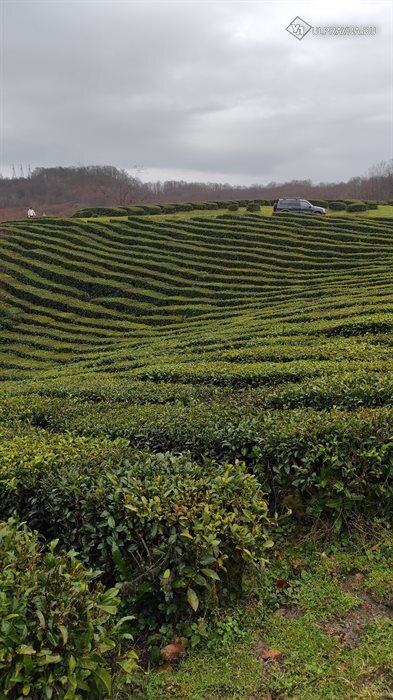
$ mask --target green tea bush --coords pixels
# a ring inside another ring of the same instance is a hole
[[[239,205],[236,203],[232,203],[228,205],[228,210],[231,211],[237,211],[239,209]]]
[[[368,210],[374,210],[378,209],[378,202],[376,201],[365,201],[365,203],[367,207]]]
[[[174,203],[173,206],[175,207],[175,211],[182,212],[192,211],[195,208],[193,203],[179,202],[181,203]]]
[[[55,474],[63,468],[76,469],[80,466],[91,471],[100,471],[102,465],[122,457],[125,449],[119,442],[85,437],[75,437],[71,435],[52,435],[43,430],[28,429],[23,433],[3,436],[0,442],[0,487],[2,491],[2,498],[0,506],[0,517],[10,515],[15,507],[24,519],[24,494],[34,491],[36,486],[46,473],[50,472]],[[47,410],[44,403],[35,415],[37,423],[47,423]],[[31,513],[29,519],[29,524],[34,527],[42,527],[39,514],[35,520]],[[28,414],[25,414],[28,422]]]
[[[347,209],[347,204],[346,206],[345,202],[337,201],[331,201],[333,202],[329,202],[328,206],[330,210],[335,211],[343,211]]]
[[[251,212],[260,211],[261,206],[260,205],[260,204],[256,202],[252,202],[247,205],[246,210]]]
[[[131,218],[136,215],[144,215],[145,211],[144,207],[136,205],[134,206],[129,206],[125,207],[126,212],[129,217],[130,218]]]
[[[165,203],[160,205],[163,213],[171,214],[176,212],[176,206],[173,204],[169,204]]]
[[[144,211],[146,214],[150,214],[150,215],[154,214],[158,214],[162,213],[162,209],[160,205],[148,204],[143,204],[145,205],[140,205],[140,206]]]
[[[360,201],[358,202],[353,202],[347,205],[347,209],[346,207],[347,212],[362,212],[367,210],[367,207],[365,203]]]
[[[107,697],[111,692],[112,677],[115,667],[122,670],[126,677],[131,677],[136,668],[136,654],[132,651],[122,655],[120,649],[121,639],[132,637],[129,633],[121,634],[125,619],[115,624],[114,619],[120,601],[118,589],[106,589],[100,584],[94,584],[98,573],[84,568],[74,552],[57,553],[55,540],[46,549],[39,543],[37,535],[13,520],[0,523],[0,696],[12,698],[28,697],[37,700],[56,698],[67,700],[87,699],[92,700]]]
[[[220,207],[219,206],[216,202],[212,201],[199,201],[195,202],[191,202],[193,209],[200,210],[216,210]]]
[[[128,213],[125,207],[95,207],[87,209],[80,210],[73,214],[71,218],[85,218],[96,217],[119,216],[124,216]]]
[[[211,462],[201,466],[190,460],[189,456],[175,457],[170,455],[130,452],[128,459],[114,463],[108,461],[94,467],[87,461],[72,466],[68,460],[58,460],[56,471],[43,465],[26,484],[24,465],[15,466],[8,480],[3,480],[4,489],[8,491],[7,503],[10,511],[16,508],[22,511],[26,521],[39,524],[41,532],[59,537],[62,546],[79,551],[83,561],[102,570],[106,583],[123,582],[123,601],[127,610],[137,614],[139,625],[156,629],[158,622],[179,620],[197,611],[201,614],[213,603],[224,600],[230,591],[240,588],[242,573],[248,565],[258,565],[263,562],[266,549],[272,544],[269,535],[271,524],[267,513],[268,505],[258,482],[241,463],[219,465]]]
[[[219,209],[223,208],[228,209],[230,205],[235,204],[237,204],[238,203],[234,200],[216,200],[215,204],[216,203]]]
[[[309,200],[312,205],[321,207],[326,208],[328,207],[328,201],[324,200],[317,200],[311,199],[313,200]]]

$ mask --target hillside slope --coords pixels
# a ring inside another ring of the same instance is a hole
[[[261,384],[353,370],[387,372],[392,369],[391,337],[393,313],[393,220],[360,221],[355,218],[314,219],[300,218],[266,219],[257,215],[227,216],[209,220],[196,217],[184,222],[170,218],[156,223],[153,218],[113,223],[66,221],[11,222],[2,225],[0,233],[0,281],[1,337],[0,376],[1,380],[90,374],[116,372],[116,376],[193,381],[213,380],[234,384]]]
[[[9,222],[0,227],[0,547],[6,566],[0,569],[0,593],[7,596],[10,613],[0,631],[0,651],[4,647],[12,668],[0,670],[0,687],[26,695],[30,688],[20,669],[32,674],[32,700],[41,700],[44,677],[40,656],[51,653],[48,696],[73,697],[75,663],[83,668],[80,697],[146,700],[242,698],[373,700],[390,696],[393,662],[392,583],[393,451],[393,219],[268,217],[242,214],[200,218],[153,217],[114,222],[67,220]],[[85,681],[98,656],[87,662],[74,638],[85,634],[84,613],[92,609],[84,602],[75,608],[74,590],[94,595],[94,585],[71,586],[68,569],[76,554],[101,585],[118,587],[107,592],[96,617],[116,614],[115,593],[127,635],[114,651],[111,639],[94,636],[94,644],[103,656],[99,691],[94,693]],[[135,648],[145,666],[160,663],[160,648],[180,638],[187,653],[178,673],[136,673]],[[40,533],[36,537],[15,525],[15,516]],[[132,676],[126,689],[120,667]],[[17,596],[24,595],[23,622]]]

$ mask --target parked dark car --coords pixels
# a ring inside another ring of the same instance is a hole
[[[273,213],[297,213],[326,214],[325,208],[313,205],[308,201],[304,199],[296,198],[281,198],[274,204],[273,209]]]

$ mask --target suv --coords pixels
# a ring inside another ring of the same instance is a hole
[[[326,213],[325,208],[312,205],[310,202],[304,199],[294,198],[281,198],[274,204],[273,209],[273,213],[282,213],[286,212],[299,213],[324,214]]]

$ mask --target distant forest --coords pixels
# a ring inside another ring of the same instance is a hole
[[[43,213],[67,216],[82,208],[97,206],[109,206],[156,202],[160,203],[204,200],[253,199],[270,199],[282,196],[299,196],[311,199],[332,199],[393,200],[393,160],[383,161],[370,168],[366,176],[353,177],[346,182],[322,182],[314,185],[310,180],[294,180],[282,183],[270,182],[266,185],[234,186],[229,184],[176,181],[154,182],[144,182],[139,178],[113,166],[89,166],[36,168],[25,177],[0,177],[0,220],[24,217],[31,205],[39,216]]]

